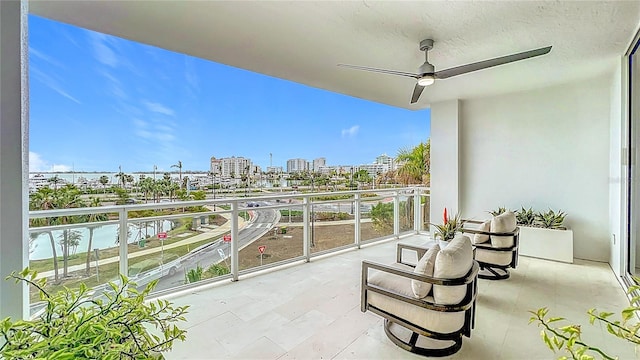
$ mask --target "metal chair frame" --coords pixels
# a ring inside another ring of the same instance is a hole
[[[494,236],[512,236],[514,239],[514,245],[507,247],[494,247],[491,245],[486,243],[474,244],[475,249],[479,249],[500,252],[511,252],[512,256],[511,262],[506,265],[500,265],[478,261],[481,271],[478,276],[480,279],[497,280],[501,280],[508,279],[510,276],[509,268],[515,269],[517,267],[518,259],[519,231],[519,227],[510,232],[489,232],[466,228],[463,227],[461,231],[465,233]],[[463,220],[464,224],[470,223],[473,224],[482,224],[484,221],[470,220]]]
[[[379,315],[385,319],[384,327],[387,337],[396,345],[406,350],[420,355],[438,357],[450,355],[456,353],[462,347],[462,336],[470,337],[475,323],[475,305],[477,293],[477,279],[480,265],[474,260],[472,268],[464,277],[453,279],[438,278],[417,274],[413,272],[386,265],[366,261],[362,261],[361,302],[361,312],[370,311]],[[441,305],[426,300],[406,296],[368,283],[369,271],[372,269],[420,281],[443,286],[466,285],[467,289],[465,297],[460,303],[453,305]],[[422,327],[413,323],[408,319],[404,319],[368,303],[368,292],[373,292],[425,309],[443,312],[465,312],[464,326],[460,330],[450,333],[440,333]],[[453,341],[453,345],[443,348],[430,348],[418,347],[417,342],[420,335],[432,339]],[[420,258],[428,249],[416,246],[404,244],[398,244],[397,257],[397,263],[413,266],[402,261],[402,248],[416,251]],[[412,335],[409,341],[402,340],[398,335],[394,334],[391,328],[392,324],[397,324],[411,331]]]

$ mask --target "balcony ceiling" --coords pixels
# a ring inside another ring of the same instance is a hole
[[[594,77],[611,71],[631,41],[640,21],[640,1],[588,2],[451,2],[429,1],[402,2],[390,1],[297,1],[293,2],[271,1],[55,1],[30,0],[30,13],[105,33],[311,86],[408,109],[423,109],[433,102],[457,98],[462,99],[519,91]],[[417,44],[424,38],[433,38],[436,44],[430,54],[430,62],[439,70],[553,44],[553,51],[548,55],[439,81],[426,89],[417,105],[409,105],[414,79],[340,68],[336,64],[343,63],[415,72],[425,59]]]

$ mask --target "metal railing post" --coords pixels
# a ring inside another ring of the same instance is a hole
[[[416,235],[417,233],[418,235],[421,230],[422,217],[421,216],[421,194],[419,189],[415,188],[414,189],[414,202],[413,200],[414,206],[414,228]]]
[[[238,218],[239,214],[237,201],[231,201],[231,247],[229,255],[230,259],[231,267],[232,281],[238,281],[239,258],[238,235]]]
[[[305,261],[308,262],[310,261],[310,224],[309,197],[306,195],[303,199],[303,256],[305,257]]]
[[[123,275],[128,276],[128,213],[126,209],[122,208],[119,212],[119,232],[118,236],[119,242],[119,272]]]
[[[393,231],[394,235],[397,239],[399,238],[400,228],[400,217],[399,215],[400,203],[399,199],[400,193],[396,191],[394,194],[393,211]]]
[[[360,194],[356,193],[354,197],[355,208],[354,219],[354,229],[355,245],[356,243],[358,249],[360,248],[361,238],[361,225],[360,223],[361,219]]]

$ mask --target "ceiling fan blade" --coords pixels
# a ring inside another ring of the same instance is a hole
[[[460,66],[435,72],[434,76],[439,79],[443,79],[479,70],[488,68],[534,57],[546,54],[550,52],[552,46],[546,47],[514,54],[496,58],[478,62]]]
[[[355,69],[360,70],[375,72],[393,75],[396,75],[414,78],[418,79],[419,75],[418,74],[398,71],[383,69],[369,67],[353,65],[343,64],[337,64],[337,66]]]
[[[413,93],[411,101],[411,104],[416,103],[420,97],[425,87],[420,85],[416,83]]]

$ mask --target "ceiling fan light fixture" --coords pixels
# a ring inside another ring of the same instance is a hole
[[[433,84],[435,80],[434,76],[432,75],[428,75],[424,75],[417,80],[418,85],[425,87]]]

